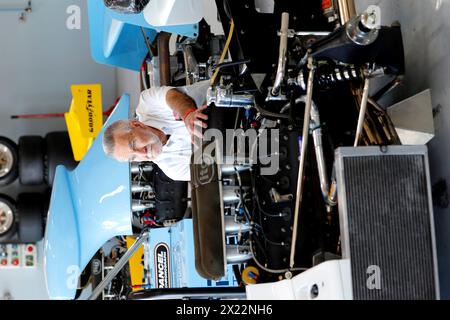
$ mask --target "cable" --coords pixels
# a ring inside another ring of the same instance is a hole
[[[284,246],[287,244],[283,242],[272,241],[274,240],[269,239],[266,235],[264,230],[261,225],[257,224],[258,223],[253,223],[253,225],[259,227],[263,237],[265,241],[269,243],[270,244],[278,246]]]
[[[240,199],[240,203],[243,208],[245,214],[248,221],[249,222],[251,222],[251,218],[250,213],[249,214],[247,207],[246,209],[245,201],[243,195],[243,190],[241,178],[240,174],[236,167],[234,167],[234,168],[237,178],[239,186]]]
[[[225,44],[224,49],[221,56],[219,62],[219,66],[225,59],[225,57],[228,51],[228,48],[230,44],[231,40],[233,36],[234,31],[234,27],[235,27],[233,19],[231,19],[230,29],[229,32],[228,37]],[[216,68],[214,73],[211,79],[210,84],[211,86],[215,84],[215,81],[219,72],[220,68]]]
[[[223,68],[245,64],[249,63],[252,61],[249,59],[243,59],[245,60],[232,61],[228,62],[224,62],[217,65],[216,68],[222,69]]]
[[[295,271],[305,271],[309,269],[307,268],[294,268],[288,269],[290,268],[284,269],[271,269],[264,266],[258,261],[254,253],[251,237],[251,234],[250,236],[250,249],[253,259],[258,266],[258,267],[267,272],[272,273],[283,273]]]
[[[236,130],[238,125],[239,118],[240,108],[235,108],[237,109],[236,114],[235,122],[234,126],[234,130]]]

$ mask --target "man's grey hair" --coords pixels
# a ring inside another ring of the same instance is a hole
[[[111,156],[109,157],[114,157],[115,143],[115,133],[122,131],[129,131],[130,129],[130,124],[129,120],[118,120],[105,129],[102,140],[103,145],[103,149],[106,155]]]

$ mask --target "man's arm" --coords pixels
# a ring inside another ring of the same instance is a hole
[[[207,115],[203,114],[203,110],[205,110],[207,106],[203,106],[197,109],[195,101],[192,98],[176,89],[172,89],[167,92],[166,97],[166,101],[168,106],[182,118],[189,132],[192,136],[203,137],[200,129],[201,127],[205,128],[208,126],[202,121],[208,119]]]

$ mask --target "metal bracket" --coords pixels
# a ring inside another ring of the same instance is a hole
[[[97,298],[103,291],[106,287],[115,277],[123,268],[129,260],[144,242],[148,240],[150,236],[150,230],[145,228],[137,238],[135,242],[120,259],[114,267],[106,276],[99,285],[95,288],[93,292],[89,298],[89,300],[96,300]]]

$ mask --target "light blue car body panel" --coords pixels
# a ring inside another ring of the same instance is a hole
[[[78,277],[98,250],[110,239],[117,236],[132,235],[131,212],[130,172],[128,163],[122,163],[104,155],[102,144],[102,138],[105,128],[115,121],[121,119],[128,119],[130,101],[128,95],[124,95],[83,159],[74,171],[68,171],[64,166],[58,166],[55,175],[44,242],[44,269],[49,297],[56,299],[71,299],[75,297]]]
[[[102,146],[102,138],[106,127],[119,119],[128,119],[130,100],[128,95],[124,95],[96,138],[93,144],[77,167],[71,172],[62,166],[58,166],[54,180],[44,241],[44,270],[49,297],[53,299],[75,299],[79,276],[97,251],[108,241],[114,237],[132,235],[131,214],[131,177],[128,163],[120,163],[104,154]],[[237,286],[231,265],[227,269],[227,275],[219,281],[206,280],[197,273],[195,266],[195,252],[192,219],[185,219],[171,227],[152,229],[149,241],[149,256],[150,284],[152,288],[158,288],[157,276],[158,272],[156,250],[159,244],[166,244],[170,258],[168,272],[170,288],[196,287]]]
[[[192,219],[186,219],[176,223],[173,227],[153,229],[151,231],[149,242],[150,251],[149,268],[151,276],[150,288],[162,288],[158,282],[158,260],[157,249],[161,246],[167,246],[170,259],[168,263],[170,281],[167,287],[174,288],[216,287],[221,286],[237,286],[238,284],[234,275],[231,265],[228,265],[226,276],[218,281],[213,281],[202,278],[197,272],[195,266],[195,254],[193,230],[193,224]]]
[[[91,55],[96,62],[135,71],[139,71],[143,61],[148,53],[148,49],[146,45],[142,34],[141,27],[143,27],[151,43],[155,39],[159,31],[163,31],[189,37],[196,37],[198,32],[198,24],[174,26],[154,27],[148,24],[145,20],[143,13],[137,14],[122,14],[106,8],[102,0],[88,0],[88,8],[90,39]]]

